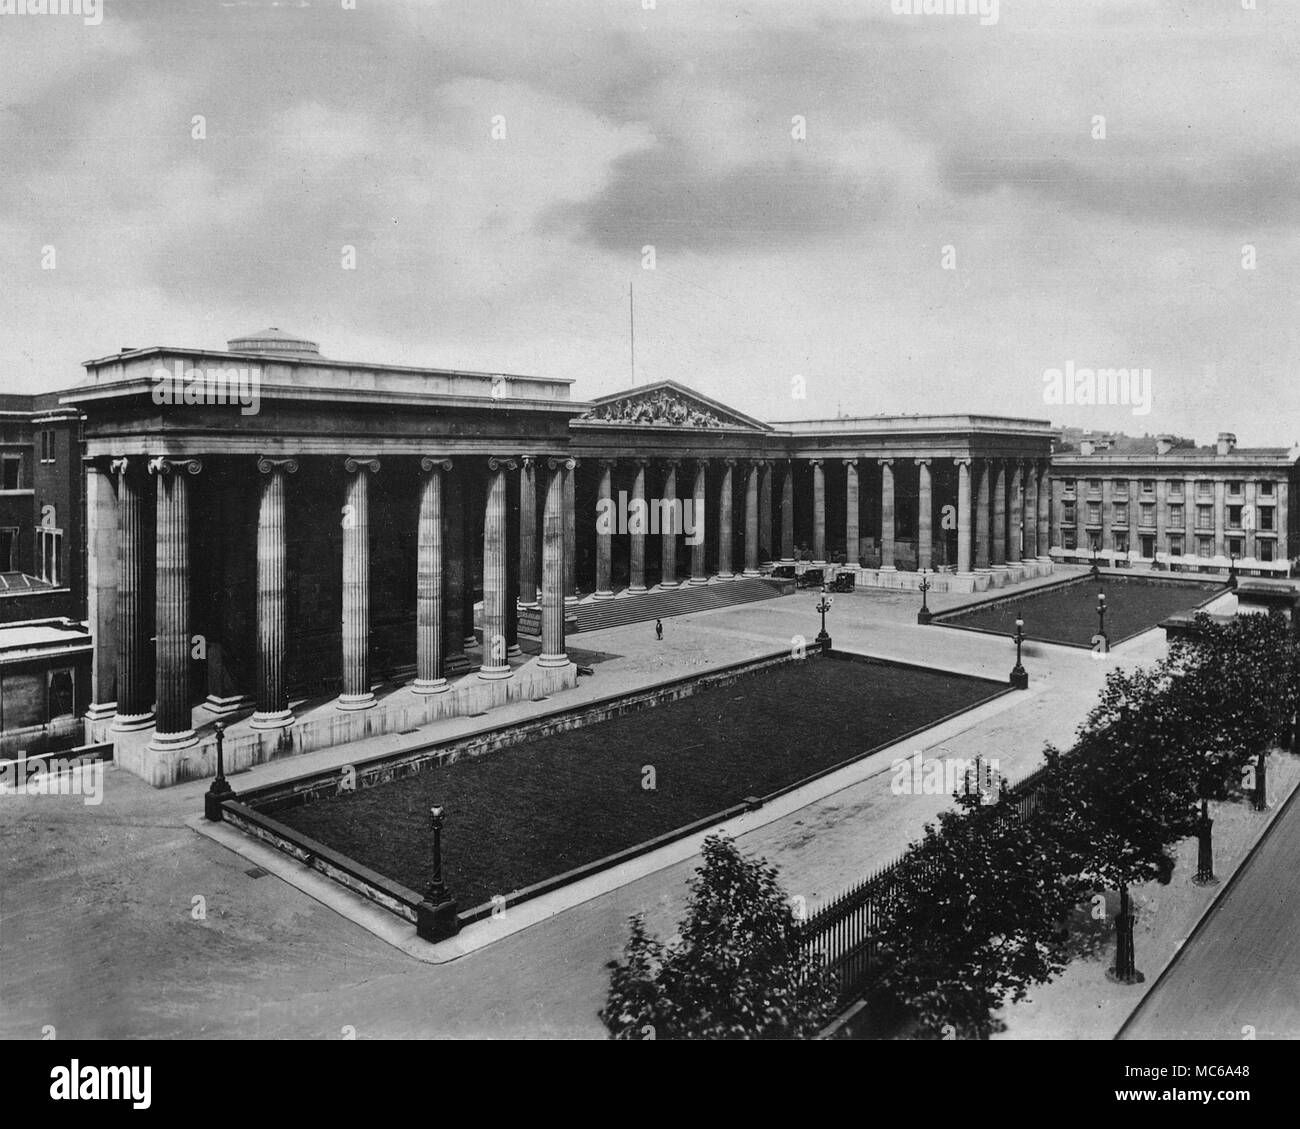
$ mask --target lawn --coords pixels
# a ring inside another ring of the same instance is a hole
[[[431,877],[430,806],[445,806],[444,877],[463,910],[673,831],[754,796],[763,796],[821,770],[835,766],[1003,691],[1001,683],[873,662],[814,658],[746,675],[730,686],[716,687],[644,711],[433,768],[403,779],[276,812],[276,818],[396,881],[422,892]]]
[[[1041,641],[1091,646],[1100,623],[1097,612],[1098,594],[1105,591],[1107,606],[1105,619],[1107,639],[1112,645],[1154,627],[1171,614],[1192,609],[1216,591],[1223,591],[1223,582],[1164,581],[1151,579],[1105,576],[1100,580],[1083,579],[1064,586],[1029,593],[965,612],[946,613],[934,622],[1011,635],[1018,615],[1023,617],[1025,637]]]

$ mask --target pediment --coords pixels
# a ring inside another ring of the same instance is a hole
[[[623,426],[683,428],[705,430],[723,430],[770,431],[770,426],[672,381],[662,382],[598,398],[592,401],[592,407],[580,418],[585,421]]]

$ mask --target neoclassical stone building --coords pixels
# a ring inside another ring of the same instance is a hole
[[[213,773],[211,721],[227,720],[233,765],[390,730],[402,719],[477,713],[514,699],[543,697],[577,684],[564,637],[577,605],[758,575],[776,561],[845,562],[865,585],[911,585],[919,569],[936,571],[935,584],[971,591],[1050,569],[1047,480],[1053,434],[1047,422],[973,416],[912,416],[764,423],[669,381],[582,403],[572,400],[568,380],[348,363],[324,358],[315,344],[273,330],[231,341],[227,352],[159,347],[132,349],[86,363],[88,380],[62,398],[84,417],[88,609],[95,647],[87,739],[115,741],[118,761],[157,785]],[[689,512],[696,527],[599,515]]]

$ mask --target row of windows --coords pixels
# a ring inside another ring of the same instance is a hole
[[[1225,506],[1225,526],[1230,529],[1271,531],[1277,528],[1275,508],[1269,506],[1253,507],[1248,505],[1236,504]],[[1194,507],[1195,529],[1214,530],[1214,506],[1198,505]],[[1172,503],[1167,506],[1167,525],[1176,528],[1184,527],[1186,507],[1180,503]],[[1154,528],[1157,516],[1155,503],[1140,503],[1138,507],[1139,525]],[[1112,524],[1125,526],[1129,524],[1129,504],[1125,502],[1114,502],[1110,511]],[[1100,525],[1102,521],[1102,503],[1088,501],[1085,505],[1085,524]],[[1066,500],[1062,506],[1062,524],[1077,525],[1077,502]]]
[[[1160,551],[1167,552],[1170,557],[1182,557],[1189,543],[1191,553],[1202,558],[1211,558],[1216,555],[1214,538],[1196,536],[1189,541],[1183,535],[1171,534]],[[1158,538],[1153,534],[1139,534],[1136,539],[1136,546],[1141,557],[1153,560],[1158,548]],[[1276,560],[1276,542],[1270,538],[1261,538],[1255,544],[1254,557],[1262,562]],[[1112,550],[1127,554],[1132,547],[1128,532],[1117,531],[1112,534]],[[1245,555],[1244,538],[1226,538],[1226,554],[1240,558]],[[1081,543],[1075,530],[1067,530],[1062,533],[1063,547],[1066,551],[1076,551]],[[1101,535],[1095,531],[1088,531],[1084,542],[1090,551],[1099,552],[1103,549]]]
[[[1061,479],[1063,490],[1067,497],[1077,493],[1079,481],[1085,482],[1088,494],[1101,495],[1103,479],[1089,479],[1084,480]],[[1195,480],[1195,493],[1198,498],[1212,499],[1214,494],[1214,480]],[[1275,496],[1275,481],[1270,478],[1254,482],[1258,497],[1271,498]],[[1165,481],[1169,497],[1181,497],[1184,493],[1185,479],[1170,479]],[[1229,496],[1236,497],[1244,496],[1246,483],[1242,480],[1226,480],[1226,491]],[[1139,479],[1138,483],[1140,495],[1154,496],[1156,489],[1156,479]],[[1126,494],[1129,489],[1129,479],[1110,479],[1112,493]]]
[[[62,530],[39,526],[36,530],[37,544],[37,577],[54,585],[61,584]],[[17,556],[19,531],[16,527],[0,528],[0,572],[18,571]]]
[[[56,432],[51,429],[43,429],[39,431],[40,459],[41,463],[54,463],[56,450],[55,441]]]

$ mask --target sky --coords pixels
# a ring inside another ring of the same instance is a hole
[[[30,392],[76,384],[83,360],[151,344],[223,349],[227,339],[273,325],[314,340],[333,359],[569,377],[578,400],[669,378],[762,419],[826,418],[840,414],[979,412],[1134,434],[1172,432],[1205,442],[1230,429],[1242,445],[1290,446],[1300,438],[1296,304],[1300,294],[1299,2],[1286,0],[1044,0],[1003,0],[988,14],[925,14],[898,0],[103,0],[99,16],[12,14],[0,3],[0,390]],[[1149,370],[1150,404],[1047,404],[1045,374],[1068,367]],[[630,349],[629,288],[635,305],[635,374]]]

